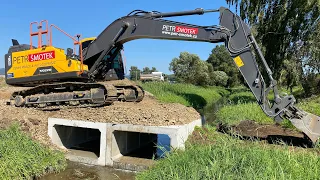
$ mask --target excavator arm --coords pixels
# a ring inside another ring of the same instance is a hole
[[[127,15],[116,20],[112,23],[93,41],[89,45],[83,52],[83,60],[89,67],[89,75],[93,78],[103,76],[105,64],[104,57],[108,55],[112,59],[122,48],[124,43],[137,39],[147,38],[152,39],[178,40],[214,43],[224,43],[234,61],[234,63],[238,68],[261,108],[265,114],[279,122],[286,118],[290,120],[296,128],[303,132],[315,143],[320,135],[320,128],[319,117],[296,108],[294,104],[296,100],[292,95],[286,96],[280,96],[277,87],[277,82],[273,79],[271,71],[248,25],[243,22],[240,17],[233,13],[227,8],[221,7],[220,9],[212,10],[197,9],[189,11],[162,13],[155,11],[150,12],[138,10],[133,11]],[[194,15],[200,15],[211,12],[220,12],[220,21],[219,25],[207,26],[202,26],[167,20],[162,18],[168,17]],[[268,86],[259,69],[256,59],[256,57],[261,61],[262,67],[267,72],[269,81]],[[269,101],[267,97],[270,91],[275,95],[273,100]]]

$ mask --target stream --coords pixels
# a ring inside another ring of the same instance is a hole
[[[96,166],[92,165],[88,165],[70,161],[67,161],[68,164],[66,169],[60,173],[52,174],[45,175],[44,177],[40,178],[40,180],[56,180],[60,179],[65,180],[78,180],[82,179],[95,180],[101,179],[116,180],[134,180],[135,178],[135,173],[133,172],[129,172],[121,170],[117,170],[110,167]]]
[[[39,180],[58,180],[56,179],[71,180],[87,179],[91,180],[105,179],[112,180],[135,180],[135,172],[121,170],[117,170],[111,167],[105,166],[101,166],[89,165],[71,161],[67,160],[67,166],[65,170],[59,173],[53,174],[47,174]],[[163,152],[170,151],[170,139],[168,135],[158,134],[157,137],[157,145],[162,147],[154,147],[154,144],[151,143],[149,146],[137,150],[132,154],[126,156],[138,156],[144,158],[150,159],[153,154],[154,153],[156,159],[160,159],[165,157]]]

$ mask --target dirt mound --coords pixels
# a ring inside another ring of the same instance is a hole
[[[296,146],[300,146],[307,147],[312,146],[312,144],[310,140],[301,132],[296,131],[292,129],[285,128],[279,125],[275,124],[268,124],[262,125],[255,122],[251,120],[244,120],[246,121],[242,121],[237,125],[232,126],[222,125],[218,125],[218,131],[225,133],[228,133],[234,135],[234,134],[239,135],[241,139],[248,139],[250,140],[255,139],[264,140],[271,144],[278,143],[284,143]]]
[[[175,125],[184,124],[200,118],[199,114],[192,108],[186,107],[180,104],[172,103],[169,104],[165,103],[160,103],[154,100],[147,97],[140,103],[120,102],[116,102],[112,105],[99,108],[86,108],[85,110],[82,108],[61,110],[56,112],[52,117],[73,119],[78,120],[84,120],[96,122],[105,122],[120,123],[131,124],[154,125]]]
[[[176,103],[161,103],[153,98],[152,94],[146,93],[144,100],[138,103],[126,102],[116,102],[112,105],[98,108],[81,108],[65,109],[58,111],[42,111],[30,108],[18,108],[11,106],[7,106],[6,102],[11,93],[16,90],[21,88],[16,88],[9,86],[1,88],[0,101],[0,128],[6,127],[14,121],[18,121],[22,126],[23,130],[31,134],[33,138],[38,140],[45,144],[50,144],[49,138],[47,134],[47,121],[49,117],[62,118],[76,120],[84,120],[96,122],[121,123],[129,124],[152,125],[178,125],[185,124],[200,118],[200,114],[195,109]],[[128,84],[133,83],[128,80],[120,80],[118,81],[108,82],[106,83]]]
[[[136,84],[135,82],[130,80],[126,78],[122,80],[118,80],[106,81],[100,83],[105,84],[120,85],[136,85]]]
[[[274,136],[289,136],[301,138],[305,138],[304,137],[303,133],[298,132],[290,129],[286,129],[282,127],[279,125],[274,124],[266,125],[261,125],[253,121],[248,120],[238,123],[240,124],[236,126],[232,126],[235,131],[243,136],[249,136],[253,137],[266,138],[271,135]]]

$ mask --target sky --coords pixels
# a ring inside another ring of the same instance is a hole
[[[35,21],[48,20],[49,24],[54,24],[64,31],[73,36],[80,33],[82,38],[89,37],[96,37],[110,24],[115,20],[126,15],[133,10],[137,9],[149,11],[154,11],[166,12],[192,10],[197,8],[210,9],[217,9],[222,6],[227,7],[234,11],[234,7],[227,5],[225,0],[208,0],[194,1],[152,0],[125,0],[121,1],[93,0],[86,1],[82,0],[64,0],[43,1],[35,0],[31,1],[23,0],[16,0],[12,1],[4,1],[1,3],[0,20],[0,35],[1,39],[0,50],[0,68],[4,68],[4,56],[12,44],[10,39],[17,39],[20,44],[30,44],[30,23]],[[126,72],[129,73],[130,66],[137,66],[140,70],[144,67],[156,67],[158,71],[170,74],[169,65],[173,58],[178,57],[181,52],[186,51],[190,53],[197,54],[202,60],[206,60],[214,47],[219,44],[214,44],[203,42],[196,42],[169,40],[140,39],[127,42],[124,45],[124,51],[126,63]],[[198,15],[179,17],[165,18],[170,20],[198,25],[219,25],[219,13],[209,13],[202,15]],[[56,30],[52,30],[52,42],[54,46],[65,49],[69,47],[73,48],[73,43],[71,39]],[[33,37],[33,44],[37,44],[37,37]]]

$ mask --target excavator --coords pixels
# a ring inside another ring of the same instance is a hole
[[[304,133],[312,142],[316,143],[320,135],[320,117],[304,111],[294,106],[296,100],[293,95],[280,95],[278,89],[276,80],[272,77],[272,73],[248,25],[237,15],[227,8],[221,7],[217,9],[205,9],[199,8],[192,10],[173,12],[167,12],[135,10],[126,15],[115,20],[108,26],[95,38],[79,41],[74,38],[74,44],[79,45],[78,56],[69,47],[65,56],[63,49],[52,47],[51,32],[48,45],[41,45],[41,36],[37,48],[31,45],[21,45],[15,40],[5,56],[6,82],[11,85],[22,86],[31,85],[30,89],[13,92],[10,99],[16,107],[32,107],[41,108],[49,106],[88,106],[109,104],[115,101],[127,101],[138,102],[142,100],[144,96],[143,88],[136,86],[107,85],[103,83],[115,72],[112,64],[116,61],[121,63],[121,52],[125,43],[133,40],[145,38],[163,40],[174,40],[194,42],[223,43],[233,60],[233,64],[237,67],[264,113],[278,122],[286,119],[290,120],[295,127]],[[215,12],[220,13],[219,20],[219,25],[202,26],[164,19],[170,17],[194,15],[201,15]],[[45,30],[40,30],[37,35],[49,33]],[[273,99],[269,100],[266,95],[273,93]],[[259,67],[266,71],[267,75],[262,75]],[[259,66],[256,58],[260,61]]]

